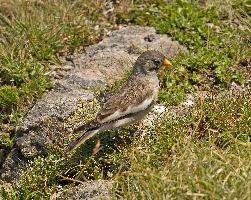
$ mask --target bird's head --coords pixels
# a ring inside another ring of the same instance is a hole
[[[157,51],[151,50],[147,51],[146,51],[139,56],[135,63],[133,71],[136,73],[140,73],[147,74],[153,72],[157,72],[158,69],[162,66],[167,66],[165,67],[171,66],[171,62],[161,53]]]

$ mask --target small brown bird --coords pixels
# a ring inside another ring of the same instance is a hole
[[[131,75],[123,87],[106,102],[93,120],[88,123],[81,126],[75,129],[74,132],[82,131],[86,131],[74,141],[70,143],[66,149],[66,152],[68,152],[75,149],[85,142],[88,139],[96,134],[105,131],[103,130],[114,129],[134,123],[140,120],[149,113],[153,106],[157,97],[159,88],[159,81],[157,75],[157,71],[162,65],[167,66],[171,65],[170,61],[167,60],[163,54],[157,51],[151,51],[153,50],[142,53],[135,62]]]

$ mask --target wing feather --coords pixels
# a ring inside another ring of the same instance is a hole
[[[150,86],[151,82],[151,81],[143,79],[139,79],[139,78],[136,80],[132,78],[127,82],[125,86],[121,88],[121,89],[118,93],[114,95],[105,103],[103,107],[98,114],[97,113],[96,120],[100,123],[104,123],[115,120],[119,118],[129,114],[138,112],[145,109],[152,104],[152,103],[155,99],[157,92],[153,90],[156,88]]]

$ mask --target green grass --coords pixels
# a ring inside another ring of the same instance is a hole
[[[51,154],[47,157],[38,157],[31,161],[27,169],[23,171],[19,187],[13,186],[13,190],[0,188],[3,199],[49,199],[51,195],[57,191],[74,186],[74,180],[81,181],[103,179],[115,181],[111,194],[114,199],[248,199],[251,195],[251,164],[250,157],[251,147],[250,143],[251,123],[251,91],[247,81],[251,76],[246,61],[250,55],[250,14],[248,2],[240,0],[208,0],[202,5],[195,1],[183,0],[175,0],[167,4],[161,0],[140,0],[133,3],[129,1],[122,1],[121,6],[110,19],[104,19],[108,23],[126,23],[153,26],[161,33],[166,34],[187,47],[187,52],[172,58],[173,68],[164,72],[161,82],[162,88],[159,97],[159,102],[169,105],[177,105],[184,100],[186,94],[205,90],[209,92],[209,98],[200,97],[196,101],[194,107],[186,110],[179,106],[172,112],[180,111],[176,114],[168,113],[161,122],[157,122],[155,126],[147,130],[147,135],[143,137],[132,137],[135,125],[119,132],[108,131],[89,140],[74,153],[65,157],[61,152]],[[80,0],[73,4],[63,1],[51,1],[47,4],[39,4],[15,1],[6,8],[0,7],[0,47],[1,65],[0,99],[1,123],[16,123],[32,102],[51,86],[48,77],[49,65],[58,62],[57,55],[76,51],[96,40],[99,35],[92,30],[95,24],[103,23],[101,14],[97,14],[103,4]],[[228,91],[232,81],[246,88],[246,91]],[[7,136],[1,145],[12,146],[11,138]],[[95,155],[92,151],[98,148],[99,139],[103,147]],[[110,91],[114,92],[122,83],[118,81]],[[93,115],[92,111],[90,114],[83,113],[79,116]],[[87,25],[83,19],[88,19],[91,23]],[[62,176],[73,179],[73,181],[65,180]],[[13,6],[18,2],[22,7]]]
[[[250,47],[250,16],[244,10],[249,3],[240,1],[224,1],[228,5],[228,10],[222,10],[226,7],[218,1],[206,1],[210,5],[202,7],[198,5],[195,1],[181,0],[177,0],[167,4],[163,1],[151,1],[142,5],[135,6],[127,13],[119,17],[122,22],[128,22],[141,25],[153,26],[161,33],[167,34],[187,47],[189,52],[179,56],[174,59],[174,69],[171,71],[166,71],[166,77],[163,82],[163,89],[160,94],[161,101],[165,101],[169,104],[176,104],[183,100],[186,92],[191,91],[191,88],[209,89],[212,85],[227,88],[233,80],[238,84],[243,84],[246,77],[242,71],[236,71],[230,70],[251,54]],[[176,97],[172,96],[174,91],[177,93]],[[242,29],[233,23],[237,22]]]
[[[234,96],[230,96],[226,98],[200,100],[197,106],[193,108],[184,116],[179,116],[174,119],[168,116],[164,125],[166,131],[157,134],[154,139],[152,135],[145,139],[144,143],[137,146],[128,156],[131,163],[130,169],[122,173],[115,178],[117,184],[114,193],[115,197],[123,197],[123,199],[189,199],[193,198],[212,199],[249,199],[251,194],[251,190],[250,186],[251,182],[250,175],[251,169],[250,156],[250,134],[251,130],[250,126],[251,120],[250,105],[250,90],[249,93]]]
[[[44,92],[50,88],[50,81],[48,75],[50,64],[59,64],[58,55],[68,54],[94,42],[98,37],[93,28],[99,16],[92,15],[95,9],[99,9],[101,4],[96,3],[83,0],[72,3],[68,1],[52,1],[36,3],[37,2],[11,0],[13,1],[1,1],[0,12],[0,79],[0,122],[6,124],[15,124],[18,120],[26,111],[28,106],[32,104],[36,98],[40,97]]]

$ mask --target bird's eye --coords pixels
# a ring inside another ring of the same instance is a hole
[[[159,60],[154,60],[154,64],[156,65],[160,65],[161,61]]]

